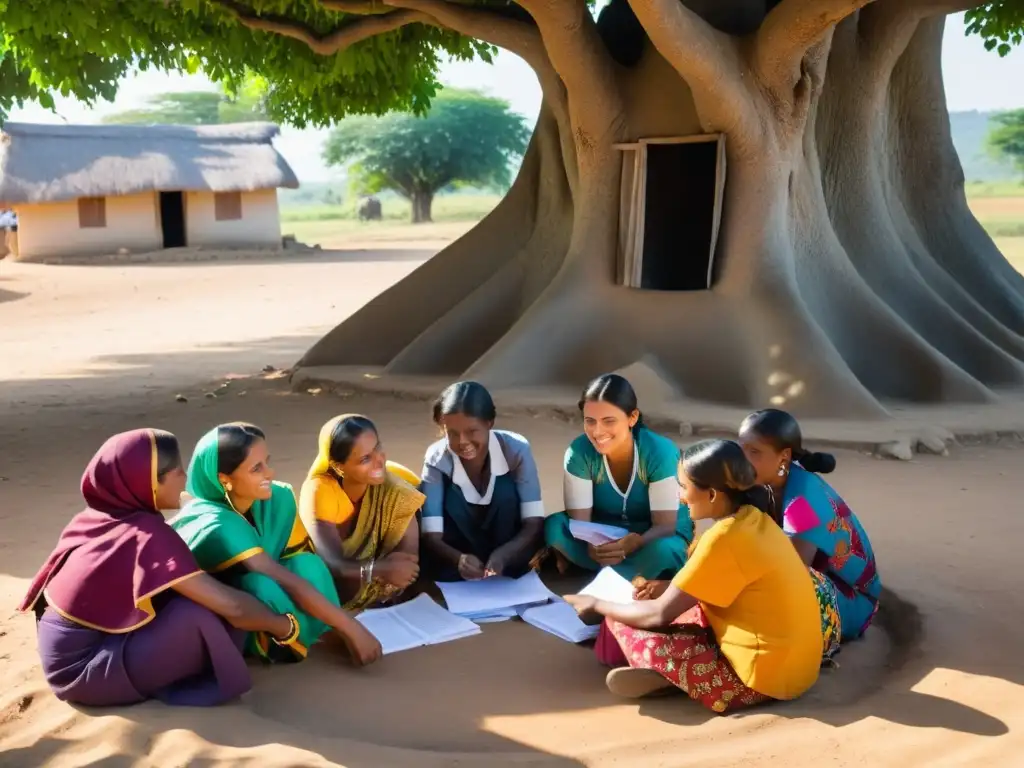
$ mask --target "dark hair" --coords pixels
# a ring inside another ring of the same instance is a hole
[[[642,414],[639,413],[637,397],[635,392],[628,380],[618,374],[611,373],[602,375],[592,380],[584,389],[578,404],[579,409],[582,414],[586,402],[606,402],[615,406],[628,415],[635,411],[639,414],[634,430],[644,426]]]
[[[461,414],[487,422],[493,422],[496,417],[496,411],[494,403],[490,394],[484,386],[474,381],[460,381],[448,386],[435,401],[432,408],[433,421],[439,425],[444,416],[456,414]]]
[[[802,447],[802,434],[798,423],[794,417],[787,412],[776,409],[764,409],[748,415],[741,424],[739,434],[752,434],[770,445],[779,452],[788,448],[791,452],[793,460],[798,462],[806,470],[814,473],[825,474],[831,473],[836,468],[836,458],[829,453],[811,452]]]
[[[756,470],[746,457],[740,445],[730,440],[715,439],[699,442],[689,447],[683,452],[681,460],[684,473],[694,485],[704,490],[712,489],[725,495],[737,506],[751,504],[763,510],[764,499],[760,488],[756,483]]]
[[[351,454],[355,441],[367,431],[377,432],[375,425],[370,419],[362,415],[350,415],[340,420],[335,426],[332,432],[329,453],[330,461],[345,463]]]
[[[217,430],[218,444],[218,472],[227,475],[233,474],[247,458],[254,443],[266,439],[265,433],[255,425],[241,422],[235,422],[218,426]]]
[[[157,458],[157,465],[156,474],[158,482],[162,482],[163,478],[170,472],[183,466],[179,443],[175,435],[167,431],[154,429],[153,432]]]

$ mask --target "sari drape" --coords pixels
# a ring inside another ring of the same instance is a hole
[[[346,413],[323,424],[319,436],[317,457],[311,466],[300,492],[301,517],[311,526],[315,519],[340,524],[355,518],[350,531],[341,540],[342,557],[362,563],[387,556],[398,546],[426,497],[414,487],[411,480],[419,481],[407,468],[388,461],[385,483],[368,487],[358,509],[352,504],[330,466],[330,443],[336,424],[347,417]],[[397,590],[377,578],[361,586],[358,593],[343,605],[346,610],[361,610],[393,597]]]
[[[304,658],[308,648],[331,628],[300,609],[291,598],[272,578],[236,567],[248,558],[264,553],[290,571],[310,582],[319,592],[337,606],[340,602],[334,582],[326,565],[316,553],[298,515],[295,495],[290,484],[274,481],[270,500],[256,502],[244,516],[233,509],[217,477],[218,434],[216,428],[202,438],[196,446],[189,469],[187,491],[193,498],[170,523],[187,544],[201,567],[230,585],[248,592],[277,613],[292,613],[300,623],[299,642],[285,650],[274,644],[265,632],[251,633],[246,646],[247,652],[269,661],[289,661]]]

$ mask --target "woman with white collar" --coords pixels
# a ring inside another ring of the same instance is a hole
[[[480,383],[465,381],[450,385],[433,404],[433,419],[445,436],[427,449],[419,490],[426,496],[422,511],[422,546],[425,570],[439,580],[478,579],[493,575],[521,576],[543,543],[544,510],[536,465],[527,439],[513,432],[493,429],[496,412],[490,393]]]
[[[551,515],[546,522],[546,542],[561,558],[590,571],[609,565],[628,580],[638,575],[650,579],[669,579],[685,564],[694,529],[687,507],[680,502],[677,472],[680,451],[672,441],[644,426],[634,389],[623,376],[608,373],[589,382],[578,403],[585,431],[570,444],[564,459],[564,499],[566,511]],[[628,532],[618,540],[596,545],[574,538],[569,524],[572,520],[598,523],[618,527]]]

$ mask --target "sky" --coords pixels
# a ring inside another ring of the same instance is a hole
[[[943,68],[948,105],[951,111],[995,111],[1024,107],[1024,49],[1016,49],[1004,59],[984,50],[982,38],[965,36],[962,14],[948,19],[944,41]],[[126,79],[121,83],[116,103],[100,102],[91,107],[76,100],[58,97],[56,114],[36,105],[13,110],[10,117],[12,121],[48,123],[96,123],[106,114],[145,106],[146,98],[161,92],[216,89],[203,75],[182,75],[147,71]],[[478,89],[508,101],[512,109],[534,121],[540,108],[541,92],[532,70],[518,56],[502,51],[491,65],[478,61],[449,63],[442,67],[439,77],[443,83],[457,87]],[[337,173],[324,165],[320,157],[326,131],[302,131],[285,126],[275,144],[303,182],[331,181]]]

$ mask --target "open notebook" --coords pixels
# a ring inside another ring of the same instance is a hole
[[[500,576],[471,581],[453,582],[437,582],[449,610],[456,615],[479,621],[515,617],[518,608],[547,602],[556,597],[543,583],[534,570],[517,579]]]
[[[410,601],[391,607],[366,610],[355,617],[364,627],[380,641],[385,655],[417,647],[442,643],[481,633],[480,627],[471,621],[453,614],[435,602],[425,593]]]

